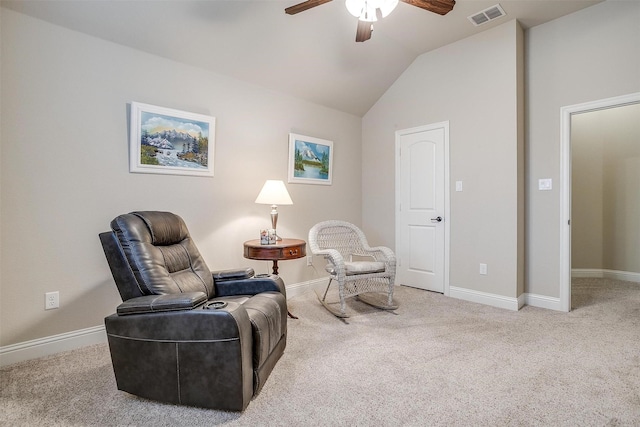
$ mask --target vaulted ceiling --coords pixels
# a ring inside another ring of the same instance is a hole
[[[363,116],[410,64],[419,55],[517,18],[524,28],[529,28],[600,2],[602,0],[458,0],[453,10],[444,17],[401,2],[389,16],[374,24],[373,38],[363,43],[355,43],[356,19],[348,13],[343,0],[335,0],[295,15],[285,15],[284,9],[302,0],[214,0],[206,1],[184,0],[161,1],[121,0],[50,0],[12,1],[2,0],[2,6],[70,29],[235,78],[359,116]],[[481,26],[475,27],[467,17],[499,3],[507,15]]]

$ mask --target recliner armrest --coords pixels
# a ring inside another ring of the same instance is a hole
[[[132,298],[124,302],[117,307],[117,315],[124,315],[170,311],[189,310],[194,308],[207,301],[207,295],[203,292],[185,292],[187,293],[158,295],[150,295]]]
[[[218,271],[212,272],[213,277],[214,281],[237,280],[244,279],[248,279],[254,276],[254,269],[248,267],[243,269],[235,269]]]
[[[279,292],[286,296],[286,291],[284,283],[280,277],[276,275],[271,275],[265,274],[256,276],[251,278],[234,280],[218,280],[214,277],[215,296],[220,297],[224,296],[245,295],[255,295],[262,292],[274,291]]]

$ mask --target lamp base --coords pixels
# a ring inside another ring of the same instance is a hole
[[[278,218],[278,216],[277,205],[272,205],[271,208],[272,208],[271,212],[272,228],[273,229],[276,236],[276,241],[281,241],[282,239],[277,233],[276,229]]]

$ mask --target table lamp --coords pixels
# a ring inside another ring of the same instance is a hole
[[[279,180],[267,180],[254,203],[271,205],[271,213],[272,227],[276,235],[276,240],[282,240],[277,234],[276,229],[278,217],[277,205],[292,205],[293,203],[283,181]]]

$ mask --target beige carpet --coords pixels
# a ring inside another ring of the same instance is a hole
[[[107,345],[97,345],[0,369],[0,424],[38,426],[171,426],[229,425],[256,426],[479,426],[640,426],[640,284],[581,278],[573,283],[573,311],[567,314],[529,307],[513,312],[449,298],[436,294],[399,286],[396,293],[400,308],[393,314],[372,309],[353,299],[348,305],[352,316],[347,325],[332,317],[309,292],[293,299],[289,307],[301,319],[289,321],[288,348],[258,397],[241,414],[168,405],[143,400],[116,390]]]

